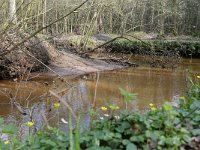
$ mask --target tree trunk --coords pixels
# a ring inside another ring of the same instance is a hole
[[[165,31],[165,1],[161,1],[160,4],[161,7],[160,12],[160,35],[164,35]]]
[[[43,16],[41,17],[43,17],[42,26],[43,27],[45,27],[46,26],[47,14],[46,15],[47,9],[47,1],[45,0],[44,1],[42,5],[42,6],[44,10]],[[44,32],[43,33],[45,34],[47,29],[46,29],[42,31]]]
[[[16,11],[16,1],[14,0],[9,0],[8,3],[8,15],[9,21],[13,23],[14,24],[18,23],[17,22]]]

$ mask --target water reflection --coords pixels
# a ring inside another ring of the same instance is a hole
[[[121,96],[119,91],[119,87],[123,88],[130,92],[139,94],[137,100],[132,102],[129,106],[131,108],[144,109],[150,103],[160,104],[167,100],[171,100],[174,95],[182,95],[186,88],[186,74],[182,72],[177,72],[166,70],[155,69],[143,68],[136,69],[131,69],[127,70],[115,71],[107,73],[100,74],[99,82],[97,88],[97,106],[99,107],[109,100],[110,101],[124,108],[124,103]],[[95,75],[89,75],[86,80],[80,79],[76,82],[85,82],[87,91],[88,91],[87,95],[89,95],[89,99],[91,102],[94,96],[94,92],[96,81],[93,77]]]

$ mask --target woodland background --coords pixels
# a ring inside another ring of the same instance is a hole
[[[198,36],[200,35],[200,0],[89,0],[85,5],[68,17],[43,30],[43,34],[49,34],[53,35],[65,33],[67,34],[71,33],[82,34],[110,33],[123,34],[124,32],[141,31],[149,33],[153,32],[154,33],[174,35],[175,36],[180,34]],[[82,0],[8,0],[0,0],[0,27],[4,29],[10,20],[18,29],[22,29],[27,32],[35,31],[44,26],[47,25],[58,18],[66,14],[71,10],[84,1]],[[17,8],[13,8],[15,4]]]

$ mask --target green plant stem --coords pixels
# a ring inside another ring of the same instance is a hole
[[[73,135],[73,131],[72,118],[71,113],[69,113],[69,132],[70,136],[69,134],[70,138],[70,150],[74,150],[74,142]]]
[[[75,134],[76,142],[76,150],[80,150],[80,131],[81,119],[81,115],[78,116],[77,124],[76,133],[75,132],[76,136]]]

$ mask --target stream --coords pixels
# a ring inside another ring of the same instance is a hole
[[[0,116],[2,116],[10,121],[19,122],[24,121],[24,117],[19,112],[11,103],[14,98],[24,109],[33,107],[33,105],[44,104],[46,111],[49,111],[49,115],[48,120],[56,120],[55,114],[59,114],[59,118],[68,119],[67,107],[61,105],[61,107],[57,110],[52,110],[52,104],[57,101],[55,97],[49,96],[48,91],[50,90],[57,94],[61,97],[71,106],[75,113],[81,112],[88,114],[89,109],[94,105],[98,109],[111,103],[120,107],[120,109],[124,109],[125,105],[123,98],[120,94],[119,87],[133,93],[137,93],[137,98],[128,104],[128,109],[133,110],[145,110],[149,109],[149,104],[152,103],[158,106],[167,101],[174,101],[178,100],[180,96],[184,96],[187,89],[187,79],[189,71],[196,75],[200,75],[200,59],[182,59],[181,62],[176,69],[169,69],[153,68],[146,65],[142,58],[134,55],[133,60],[140,65],[140,67],[111,71],[107,71],[85,75],[79,77],[74,79],[66,77],[68,84],[55,77],[44,76],[27,81],[30,78],[24,78],[21,82],[17,82],[4,80],[0,80]],[[90,121],[90,116],[85,114],[84,121],[88,125]]]

